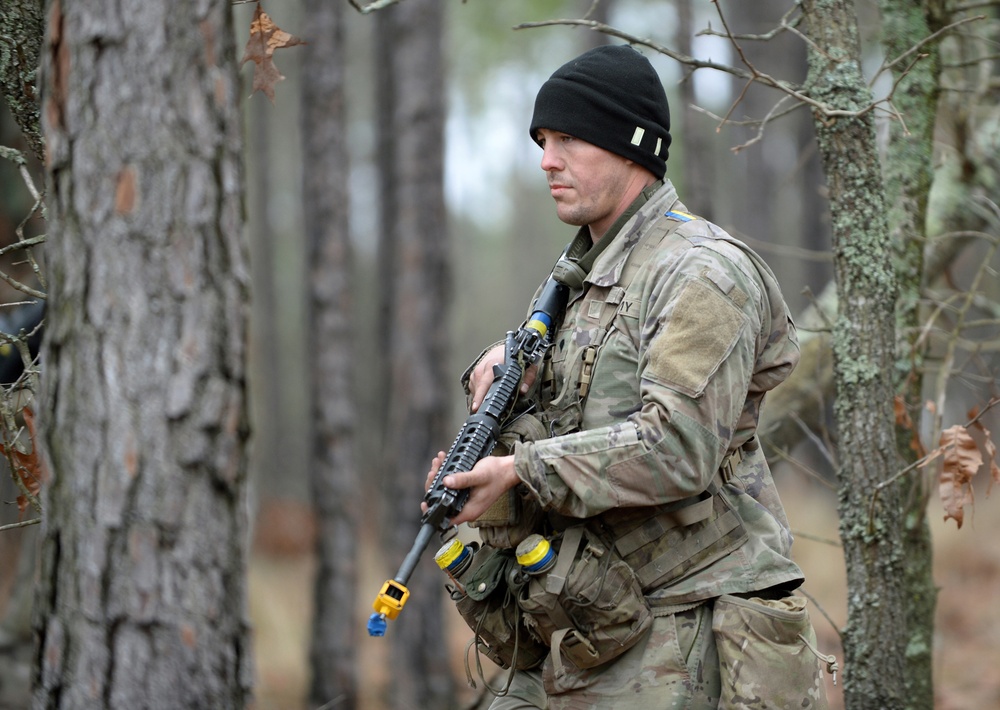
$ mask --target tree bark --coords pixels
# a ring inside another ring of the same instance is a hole
[[[324,0],[306,0],[303,9],[314,38],[304,48],[302,98],[303,182],[303,211],[308,247],[310,299],[309,355],[313,387],[311,488],[319,527],[310,663],[311,671],[310,701],[314,707],[330,703],[346,710],[356,707],[358,697],[356,656],[361,625],[356,613],[357,551],[362,498],[355,461],[354,442],[356,410],[352,374],[355,362],[352,310],[353,262],[349,231],[347,129],[344,101],[344,52],[343,4]]]
[[[14,118],[21,130],[26,142],[37,158],[42,159],[44,151],[39,116],[38,85],[37,78],[43,31],[43,0],[5,0],[0,6],[0,89]]]
[[[716,170],[710,134],[709,120],[695,109],[697,105],[693,74],[688,74],[677,88],[680,106],[672,109],[672,132],[684,138],[676,141],[681,148],[681,163],[681,175],[684,185],[684,200],[686,205],[700,215],[711,221],[717,220],[715,200],[711,198],[718,175]],[[673,39],[679,52],[688,56],[693,56],[692,40],[696,31],[694,16],[694,0],[679,0],[676,4],[678,16]],[[668,173],[672,174],[672,166],[680,161],[668,159]]]
[[[249,701],[252,667],[246,608],[246,482],[248,425],[245,368],[250,273],[243,232],[241,143],[234,41],[227,3],[59,0],[50,6],[43,56],[43,127],[47,145],[49,310],[43,356],[41,423],[50,479],[45,489],[45,530],[36,613],[37,648],[34,703],[35,708],[244,708]]]
[[[892,75],[898,83],[892,99],[904,122],[892,121],[884,171],[890,233],[896,257],[896,272],[900,289],[896,310],[896,387],[912,420],[919,421],[923,403],[924,349],[920,340],[922,318],[919,307],[923,293],[928,199],[933,178],[932,159],[940,73],[938,43],[925,44],[920,61],[898,65]],[[906,696],[909,709],[930,710],[934,707],[933,642],[937,590],[933,575],[933,548],[926,510],[932,489],[928,473],[917,472],[902,481],[905,568],[906,622]],[[882,42],[889,60],[899,57],[943,26],[944,6],[937,0],[915,4],[899,0],[881,0]],[[916,433],[912,427],[897,425],[897,447],[903,464],[914,464],[919,454],[911,444]]]
[[[854,116],[830,116],[817,109],[815,116],[817,136],[830,192],[836,279],[838,287],[838,313],[833,332],[834,378],[837,395],[835,407],[841,458],[838,475],[840,526],[848,577],[848,620],[844,635],[845,660],[844,675],[845,704],[849,708],[901,708],[905,706],[905,604],[900,486],[892,484],[876,494],[878,486],[900,469],[896,450],[893,412],[894,312],[896,288],[885,214],[885,202],[871,110]],[[803,0],[807,36],[811,39],[807,88],[810,96],[834,110],[859,111],[873,102],[861,71],[857,21],[853,4],[844,0]]]
[[[399,564],[414,542],[425,476],[435,452],[450,445],[454,432],[449,430],[449,382],[457,382],[456,374],[448,372],[448,296],[450,280],[443,188],[444,123],[443,6],[438,0],[409,0],[377,13],[380,83],[379,125],[383,210],[380,250],[380,289],[383,295],[382,351],[386,358],[383,382],[387,385],[383,472],[385,531],[391,565]],[[392,645],[393,682],[391,708],[449,708],[454,701],[443,615],[443,580],[429,549],[408,585],[411,593],[407,606],[390,627],[386,641]]]

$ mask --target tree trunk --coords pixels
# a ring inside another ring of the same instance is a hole
[[[844,675],[845,703],[848,708],[901,709],[905,704],[904,662],[906,646],[900,487],[893,484],[879,491],[877,487],[899,470],[893,418],[894,310],[896,286],[885,214],[885,203],[871,110],[856,116],[832,117],[816,110],[816,130],[830,193],[836,277],[838,288],[838,313],[833,332],[834,378],[837,394],[835,409],[840,445],[839,495],[840,531],[846,560],[848,585],[848,620],[844,635],[845,660]],[[853,2],[804,0],[803,7],[810,44],[808,95],[835,110],[858,111],[873,101],[861,72],[857,22]]]
[[[884,171],[889,222],[900,292],[896,309],[896,387],[911,418],[918,422],[923,405],[923,354],[920,339],[922,321],[919,306],[923,292],[928,199],[933,177],[932,156],[940,74],[939,48],[936,42],[924,46],[920,62],[898,64],[893,75],[898,84],[893,95],[893,102],[906,124],[893,120]],[[926,516],[931,490],[929,474],[919,470],[902,481],[904,537],[907,647],[906,652],[906,706],[914,710],[931,710],[934,706],[933,673],[933,637],[937,591],[933,575],[933,552],[931,535]],[[889,60],[899,57],[943,26],[943,8],[937,0],[916,4],[899,0],[881,0],[882,40]],[[904,464],[915,463],[919,452],[910,445],[916,432],[911,427],[897,426],[898,452]]]
[[[682,180],[685,205],[711,222],[717,218],[715,201],[712,197],[714,185],[718,176],[712,156],[718,151],[712,151],[712,127],[708,118],[695,109],[698,104],[695,92],[693,74],[688,74],[678,86],[679,106],[672,108],[672,132],[684,138],[676,141],[677,147],[674,152],[681,154],[681,160],[668,158],[668,176],[675,180]],[[693,56],[693,37],[696,31],[696,23],[694,17],[694,0],[677,0],[678,21],[674,31],[674,41],[679,52],[688,56]],[[679,176],[673,176],[673,165],[680,163]]]
[[[229,5],[220,3],[61,0],[50,5],[43,56],[43,124],[47,150],[49,307],[45,343],[41,422],[50,478],[45,490],[45,531],[36,612],[37,651],[34,708],[242,708],[249,704],[252,667],[246,610],[246,482],[248,425],[245,376],[249,278],[243,230],[239,95]]]
[[[362,497],[355,463],[354,444],[356,409],[352,388],[354,360],[352,306],[352,256],[348,218],[348,168],[344,98],[344,59],[343,4],[324,0],[305,0],[304,13],[315,39],[304,47],[302,97],[303,183],[303,205],[310,271],[310,346],[313,415],[311,484],[319,529],[311,649],[311,686],[309,698],[314,707],[330,703],[345,710],[356,708],[358,694],[356,657],[361,623],[356,613],[357,550]]]
[[[0,6],[0,90],[27,143],[37,158],[41,159],[43,155],[43,146],[39,116],[38,87],[37,76],[43,29],[43,0],[5,0]]]
[[[383,382],[387,383],[383,488],[386,492],[384,515],[390,565],[398,565],[414,543],[425,476],[434,453],[451,444],[449,405],[458,376],[448,371],[448,247],[443,190],[444,119],[443,38],[443,4],[435,0],[410,0],[377,13],[380,76],[380,163],[384,182],[380,192],[385,203],[380,249],[380,287],[385,303],[382,349],[387,359]],[[443,613],[443,579],[428,550],[408,586],[411,594],[406,608],[390,626],[386,641],[392,645],[393,691],[392,708],[449,708],[453,700]]]

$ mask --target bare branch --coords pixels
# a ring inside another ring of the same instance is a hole
[[[355,0],[349,0],[349,2],[360,14],[368,14],[401,2],[401,0],[374,0],[366,5],[361,5]]]
[[[12,243],[0,248],[0,256],[1,256],[14,251],[27,248],[45,243],[46,239],[46,235],[40,235],[35,237],[25,239]]]
[[[973,17],[960,19],[936,31],[919,41],[889,63],[885,61],[869,82],[870,87],[884,72],[893,70],[898,64],[915,54],[917,55],[904,71],[900,72],[899,76],[895,79],[891,93],[893,93],[903,77],[909,74],[915,64],[929,55],[919,52],[923,47],[936,41],[944,35],[962,25],[974,22],[983,21],[987,19],[985,15],[978,15]]]
[[[47,300],[47,294],[23,283],[2,271],[0,271],[0,280],[4,281],[14,288],[30,296],[43,300]]]
[[[728,39],[732,38],[741,40],[758,41],[768,41],[782,33],[788,31],[793,31],[801,19],[801,14],[797,17],[789,24],[788,18],[799,11],[799,5],[792,6],[781,19],[780,24],[767,33],[759,34],[733,34],[728,31],[724,33],[717,32],[710,27],[697,33],[697,36],[711,36],[720,37]],[[802,34],[795,32],[800,36]]]
[[[953,13],[984,8],[992,8],[1000,6],[1000,1],[996,0],[977,0],[967,3],[958,3],[948,8],[949,12]]]
[[[41,523],[43,518],[35,518],[30,520],[0,526],[0,532],[13,529],[25,527]]]
[[[778,101],[764,117],[758,123],[758,129],[755,136],[742,144],[732,147],[731,152],[737,153],[755,144],[763,139],[765,129],[769,123],[790,113],[801,106],[801,102],[797,102],[790,107],[782,109],[782,105],[792,98],[788,96],[784,96]]]
[[[813,597],[809,592],[802,588],[796,590],[796,592],[808,598],[809,602],[815,606],[830,625],[836,634],[843,644],[843,636],[841,628],[832,618],[829,614],[816,598]]]
[[[601,22],[581,19],[555,19],[551,20],[525,23],[514,26],[514,30],[529,29],[552,26],[580,26],[624,40],[630,44],[643,46],[669,57],[682,64],[697,69],[713,69],[742,79],[750,83],[755,82],[782,91],[802,103],[810,106],[826,119],[859,117],[871,111],[876,104],[869,105],[858,110],[835,109],[802,93],[795,84],[771,76],[755,69],[749,71],[728,65],[698,59],[677,52],[666,46],[647,38],[641,38]]]
[[[30,193],[36,202],[42,202],[42,196],[35,186],[31,176],[27,168],[27,161],[21,152],[13,148],[6,146],[0,146],[0,156],[15,163]]]
[[[879,483],[876,487],[871,500],[869,512],[869,528],[874,524],[874,509],[880,492],[890,485],[904,476],[922,467],[940,455],[941,449],[935,449],[901,470],[888,479]],[[1000,398],[994,397],[979,411],[963,425],[966,429],[976,423],[992,408],[1000,403]]]

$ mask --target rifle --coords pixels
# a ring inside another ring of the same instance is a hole
[[[558,319],[566,305],[569,289],[550,275],[543,285],[530,316],[516,332],[510,331],[506,334],[504,363],[493,367],[493,380],[482,403],[476,412],[470,415],[462,426],[424,498],[427,508],[420,520],[420,526],[414,543],[395,576],[384,583],[373,605],[375,612],[370,616],[367,628],[370,636],[384,636],[386,629],[386,618],[395,620],[410,595],[406,584],[435,532],[443,534],[451,528],[451,520],[462,510],[470,494],[469,489],[456,490],[445,487],[442,482],[445,476],[451,473],[471,470],[475,463],[492,452],[504,425],[511,415],[525,371],[540,360],[550,345],[552,325]]]

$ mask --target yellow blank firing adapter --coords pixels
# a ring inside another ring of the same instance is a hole
[[[394,580],[387,580],[382,587],[373,604],[375,612],[369,619],[367,628],[370,636],[384,636],[386,629],[386,619],[394,620],[402,609],[410,593],[406,587]]]

